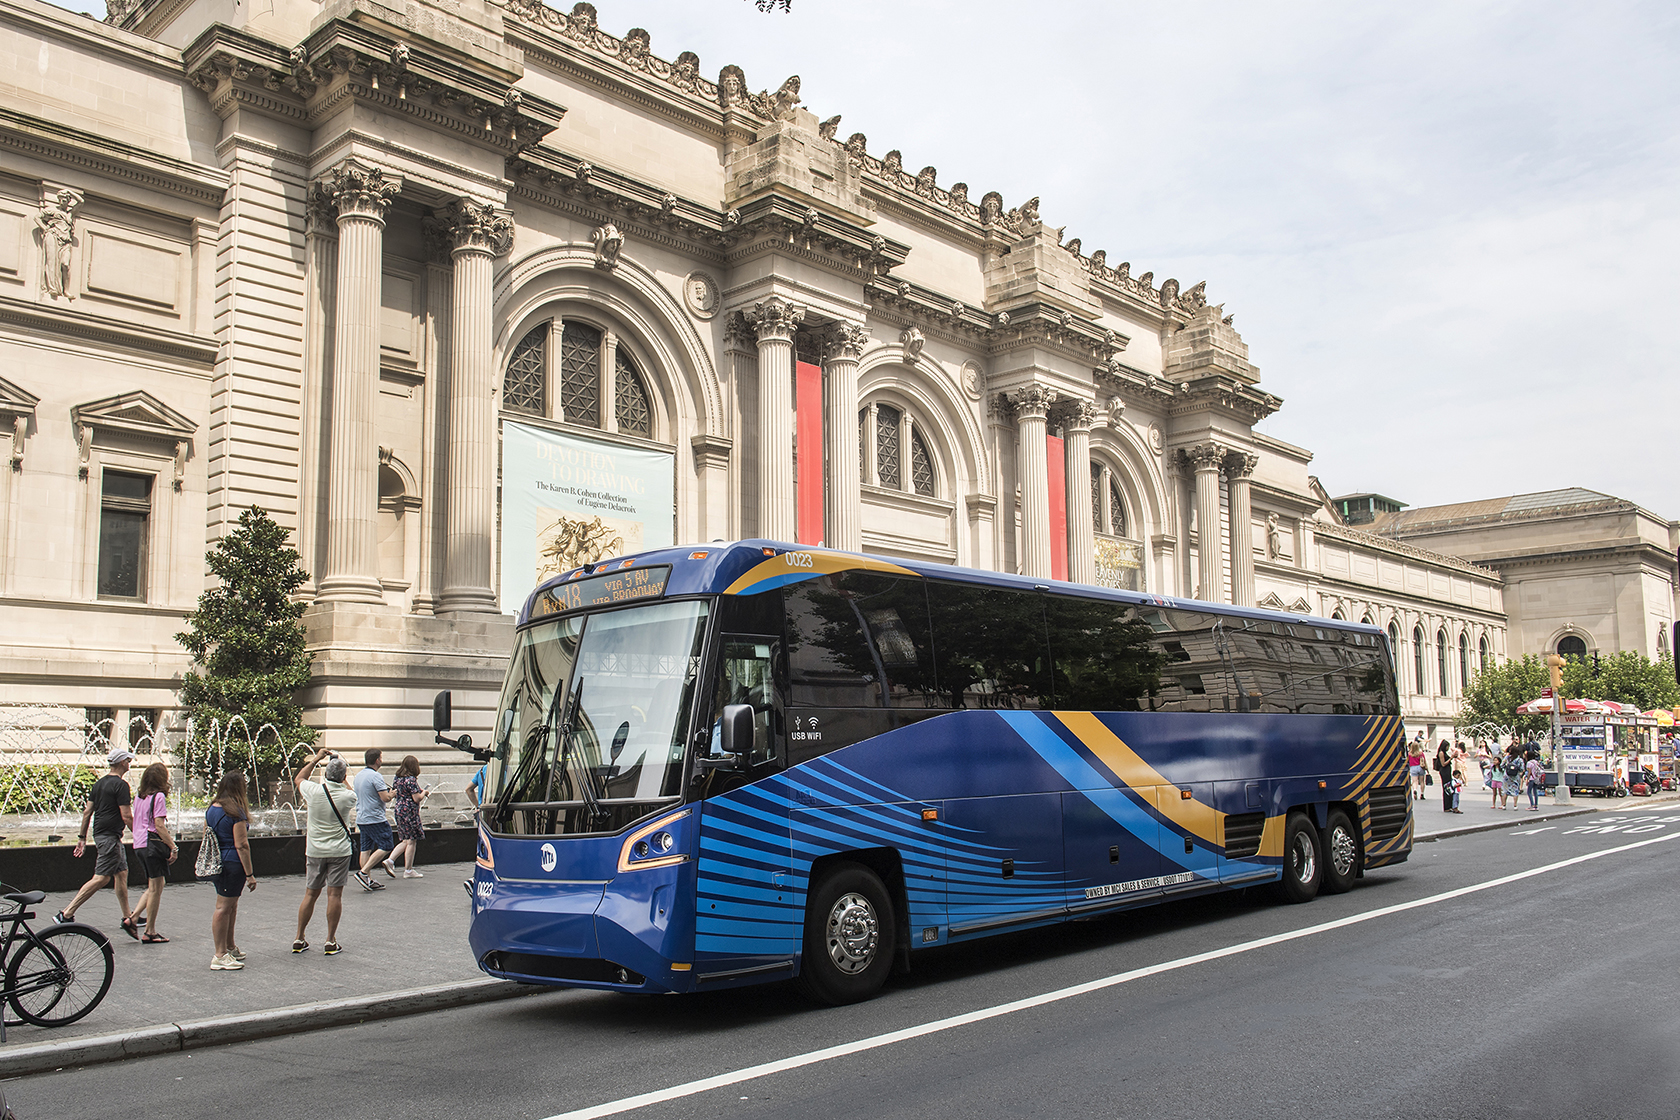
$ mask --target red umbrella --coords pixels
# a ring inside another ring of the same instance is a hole
[[[1517,714],[1529,715],[1538,714],[1550,714],[1553,710],[1553,699],[1549,697],[1540,697],[1517,708]],[[1605,706],[1597,701],[1571,698],[1566,700],[1564,710],[1569,712],[1605,711]]]

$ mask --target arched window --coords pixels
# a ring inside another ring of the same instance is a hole
[[[1587,651],[1586,643],[1581,637],[1571,634],[1559,639],[1556,649],[1558,654],[1566,658],[1585,658]]]
[[[1391,667],[1398,678],[1399,672],[1398,664],[1399,650],[1399,633],[1397,624],[1391,621],[1388,627],[1390,658],[1391,656]]]
[[[1444,630],[1439,630],[1437,636],[1437,655],[1440,696],[1450,696],[1450,684],[1448,664],[1448,644],[1446,635]]]
[[[1332,619],[1338,621],[1345,621],[1341,608],[1338,607],[1332,614]]]
[[[1129,537],[1129,520],[1121,488],[1116,473],[1101,463],[1093,460],[1090,464],[1091,480],[1091,496],[1093,515],[1093,530],[1098,536]]]
[[[1490,649],[1487,637],[1485,635],[1480,638],[1479,645],[1479,658],[1480,670],[1484,673],[1488,671],[1490,658]]]
[[[860,457],[864,464],[864,478],[883,488],[910,492],[932,498],[938,492],[933,458],[919,424],[901,409],[883,402],[875,402],[859,412]]]
[[[1427,676],[1425,652],[1426,646],[1424,635],[1420,627],[1414,627],[1413,638],[1415,678],[1416,691],[1420,694],[1427,695]]]
[[[550,320],[531,329],[514,345],[504,376],[502,405],[507,411],[560,420],[570,424],[654,439],[654,408],[648,384],[630,353],[611,332],[584,322]],[[558,369],[558,385],[551,386],[551,373]]]
[[[1459,649],[1459,667],[1461,691],[1468,689],[1470,681],[1471,663],[1467,633],[1460,633],[1458,645]]]

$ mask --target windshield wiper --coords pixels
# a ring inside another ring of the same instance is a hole
[[[512,801],[514,793],[521,787],[535,761],[544,755],[555,723],[555,701],[560,701],[562,694],[558,689],[547,711],[545,722],[532,730],[519,765],[498,798],[492,819],[498,822],[505,820],[507,805]],[[560,719],[565,720],[573,709],[573,697],[567,693]]]
[[[561,747],[558,769],[570,779],[572,775],[571,764],[574,725],[584,682],[581,677],[574,686],[559,730]],[[584,765],[580,787],[586,807],[587,826],[592,830],[601,812],[594,786],[594,778],[588,767]]]

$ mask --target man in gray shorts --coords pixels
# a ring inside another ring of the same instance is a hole
[[[310,948],[305,933],[323,888],[327,893],[327,940],[322,948],[328,956],[343,951],[335,935],[342,911],[342,894],[349,875],[353,847],[347,821],[356,808],[356,793],[344,783],[348,772],[344,762],[323,746],[298,772],[294,781],[306,808],[306,880],[303,900],[300,904],[293,953],[301,953]],[[309,781],[308,776],[325,758],[324,782]]]
[[[79,891],[71,903],[55,916],[58,923],[71,922],[80,906],[106,885],[113,884],[123,915],[121,928],[138,941],[139,932],[129,905],[127,888],[128,860],[122,841],[123,831],[133,825],[132,796],[125,776],[135,755],[121,746],[112,749],[108,756],[109,772],[95,783],[85,804],[74,857],[79,859],[86,850],[91,819],[93,838],[97,853],[94,875]]]

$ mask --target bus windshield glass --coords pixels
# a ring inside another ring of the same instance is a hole
[[[680,796],[686,741],[708,611],[705,601],[679,601],[566,617],[525,629],[516,644],[498,711],[491,779],[492,830],[503,833],[570,833],[614,830],[654,810],[659,802]]]

